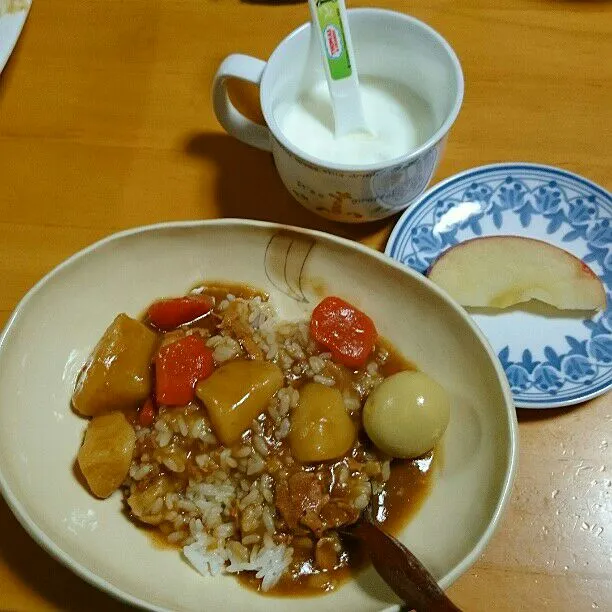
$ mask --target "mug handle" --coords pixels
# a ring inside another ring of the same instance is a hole
[[[271,151],[270,132],[268,128],[252,121],[239,112],[232,103],[227,92],[227,79],[236,78],[259,86],[266,63],[259,59],[241,54],[232,54],[224,59],[215,75],[212,88],[214,112],[219,122],[228,133],[244,143],[266,151]]]

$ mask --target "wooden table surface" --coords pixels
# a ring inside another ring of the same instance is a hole
[[[75,251],[116,230],[167,220],[222,217],[248,217],[323,229],[382,249],[394,220],[365,226],[342,226],[319,219],[304,210],[286,194],[269,157],[226,136],[213,116],[209,91],[214,71],[224,56],[236,50],[266,58],[279,40],[308,17],[306,4],[242,0],[35,0],[21,39],[0,80],[0,325],[24,294],[44,274]],[[609,189],[612,185],[612,6],[610,2],[526,0],[381,0],[380,6],[408,10],[440,31],[458,52],[466,77],[466,98],[435,180],[473,166],[505,160],[549,163],[583,174]],[[484,555],[448,592],[465,610],[612,610],[612,398],[612,394],[566,410],[519,411],[521,445],[519,470],[509,510]],[[35,545],[0,499],[0,610],[121,610],[125,607],[79,580]],[[236,89],[241,107],[253,112],[257,105],[254,90]]]

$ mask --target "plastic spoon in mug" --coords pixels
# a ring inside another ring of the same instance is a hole
[[[358,74],[356,68],[351,37],[344,0],[309,0],[309,4],[314,32],[319,44],[332,103],[336,138],[355,132],[370,132],[365,119],[359,86]]]

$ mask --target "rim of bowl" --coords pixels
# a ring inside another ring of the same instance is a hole
[[[377,259],[418,280],[440,297],[467,323],[486,351],[495,370],[505,402],[507,422],[509,429],[509,443],[506,460],[507,467],[501,492],[488,525],[470,552],[443,576],[437,581],[441,588],[446,589],[474,563],[481,555],[497,527],[510,498],[518,461],[518,424],[509,385],[498,360],[486,338],[462,307],[444,291],[427,278],[378,251],[359,243],[321,231],[262,221],[232,218],[165,222],[136,227],[111,234],[74,253],[42,277],[21,299],[11,314],[0,335],[0,352],[2,351],[5,339],[27,304],[46,283],[63,270],[92,252],[110,243],[130,236],[168,229],[187,229],[208,226],[249,226],[265,229],[283,229],[314,236],[321,240],[330,242],[354,249]],[[123,601],[157,612],[171,612],[171,610],[140,598],[122,590],[75,560],[44,532],[30,516],[23,505],[11,490],[0,465],[0,492],[16,518],[32,539],[54,558],[93,586]]]
[[[278,45],[267,60],[260,86],[260,103],[268,129],[273,137],[288,151],[300,159],[321,168],[353,174],[359,174],[370,173],[410,162],[438,144],[448,134],[458,115],[463,101],[465,84],[462,67],[455,51],[448,41],[436,30],[424,22],[407,14],[387,9],[377,8],[355,8],[347,10],[348,14],[363,15],[382,15],[390,16],[409,23],[424,31],[440,44],[449,58],[457,80],[457,90],[452,107],[439,127],[422,145],[406,154],[383,162],[355,165],[338,163],[321,159],[311,155],[297,147],[286,138],[276,120],[270,101],[264,104],[263,93],[267,86],[267,65],[282,53],[281,48],[289,41],[311,27],[311,22],[306,22],[287,35]]]

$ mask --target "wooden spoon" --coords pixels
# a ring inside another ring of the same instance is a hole
[[[411,608],[419,612],[461,612],[442,591],[433,577],[414,555],[398,540],[381,529],[377,523],[371,518],[369,511],[364,511],[359,521],[351,528],[347,529],[344,533],[356,537],[362,541],[374,567],[382,578],[395,593],[399,597]]]

